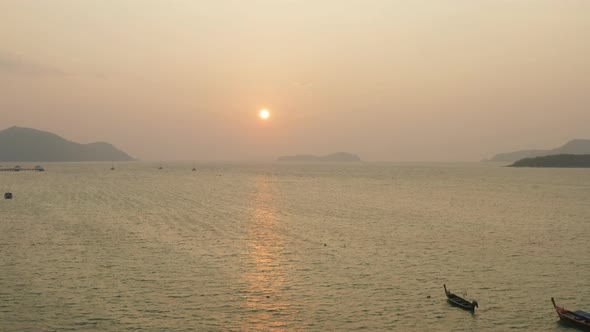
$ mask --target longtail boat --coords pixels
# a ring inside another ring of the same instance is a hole
[[[447,291],[446,285],[443,285],[448,302],[456,306],[469,311],[474,312],[476,307],[478,307],[478,303],[475,300],[471,302],[468,301],[459,296],[452,293],[448,290]]]
[[[557,306],[553,297],[552,296],[551,300],[556,311],[559,317],[562,321],[570,323],[578,327],[588,330],[590,330],[590,313],[579,310],[573,312],[562,307]]]

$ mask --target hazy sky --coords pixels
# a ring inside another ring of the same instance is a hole
[[[364,160],[478,160],[496,153],[525,148],[554,148],[573,138],[590,138],[590,1],[586,0],[398,0],[71,0],[0,0],[0,129],[16,125],[51,131],[77,142],[107,141],[144,160],[270,160],[284,154],[348,151],[358,153]],[[271,118],[264,122],[256,116],[261,107],[271,110]]]

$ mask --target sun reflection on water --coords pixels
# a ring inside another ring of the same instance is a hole
[[[289,315],[289,304],[284,290],[288,282],[284,269],[284,260],[282,256],[284,251],[284,243],[279,234],[280,222],[277,218],[277,190],[274,184],[267,178],[259,178],[256,183],[256,191],[253,197],[254,210],[250,227],[248,231],[248,248],[243,270],[243,277],[247,288],[245,292],[245,302],[248,318],[243,323],[242,329],[265,330],[279,329],[284,330],[288,328],[285,318]]]

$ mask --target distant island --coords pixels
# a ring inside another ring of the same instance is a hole
[[[567,154],[560,154],[558,155],[553,155],[529,158],[525,158],[518,161],[508,167],[548,167],[571,168],[590,168],[590,154],[581,155]]]
[[[567,154],[574,155],[579,155],[590,154],[590,140],[584,139],[574,139],[560,147],[549,150],[524,150],[506,153],[500,153],[485,161],[508,162],[515,162],[525,158],[531,158],[543,156]]]
[[[69,141],[57,135],[52,133],[29,128],[24,128],[16,126],[0,131],[0,162],[56,162],[79,161],[131,161],[135,159],[108,143],[101,142],[86,144],[81,144]]]
[[[362,160],[356,155],[349,153],[343,152],[322,156],[308,155],[280,156],[276,161],[283,162],[358,162]]]

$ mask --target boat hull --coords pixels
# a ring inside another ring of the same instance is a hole
[[[562,307],[557,306],[555,303],[554,298],[551,298],[552,301],[557,314],[561,321],[568,324],[590,332],[590,319],[586,317],[576,314],[576,313]]]
[[[470,311],[475,311],[475,306],[474,306],[469,303],[465,304],[450,298],[447,298],[448,303],[449,303],[457,307]]]
[[[446,289],[446,285],[442,285],[444,286],[445,294],[447,297],[447,301],[451,304],[455,306],[469,311],[474,312],[476,307],[477,307],[477,302],[473,301],[474,302],[470,302],[452,293],[448,290]]]

